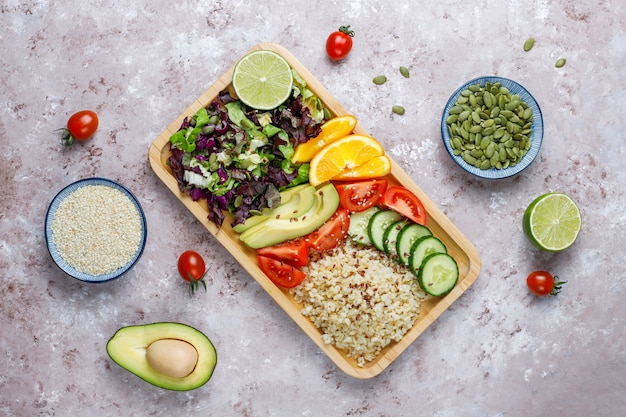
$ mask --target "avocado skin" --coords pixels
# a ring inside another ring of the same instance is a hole
[[[275,245],[282,242],[309,234],[326,222],[335,212],[339,205],[339,196],[336,189],[333,184],[327,183],[316,190],[315,195],[315,201],[311,208],[300,216],[292,218],[270,218],[245,231],[239,236],[241,241],[248,246],[255,249]]]
[[[188,391],[198,388],[206,383],[211,378],[217,362],[217,354],[212,342],[203,333],[188,325],[174,322],[160,322],[148,324],[127,326],[120,328],[108,341],[106,348],[110,358],[120,366],[147,382],[161,388],[177,391]],[[176,339],[188,342],[195,348],[198,354],[198,361],[192,373],[182,378],[171,377],[157,372],[151,368],[146,359],[146,350],[150,344],[161,339]]]

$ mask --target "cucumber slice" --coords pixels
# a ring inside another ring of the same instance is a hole
[[[434,253],[425,258],[419,270],[418,281],[421,288],[427,293],[433,296],[442,296],[447,294],[453,289],[457,282],[459,277],[458,266],[455,260],[448,253]]]
[[[350,223],[348,231],[348,236],[355,242],[364,245],[371,245],[371,241],[369,237],[368,228],[370,219],[373,215],[382,210],[376,206],[374,206],[362,212],[357,212],[350,214]]]
[[[432,232],[425,226],[415,223],[411,223],[403,228],[399,233],[397,237],[396,248],[396,252],[398,256],[398,261],[407,266],[409,265],[409,258],[413,244],[419,239],[423,237],[432,236]]]
[[[396,244],[398,236],[400,232],[403,228],[410,223],[406,220],[402,219],[395,222],[388,226],[384,233],[383,240],[383,247],[385,252],[391,259],[398,260],[398,256],[396,248]]]
[[[368,226],[368,231],[369,237],[373,245],[380,251],[384,251],[384,235],[387,228],[393,223],[402,219],[402,216],[393,210],[381,210],[373,215],[370,219]]]
[[[444,244],[437,238],[433,236],[428,236],[418,239],[412,246],[409,257],[409,267],[416,276],[421,268],[422,263],[427,256],[436,253],[447,253],[447,250]]]

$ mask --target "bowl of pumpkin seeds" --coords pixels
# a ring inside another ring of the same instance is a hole
[[[489,179],[500,179],[514,176],[529,166],[537,156],[543,139],[543,120],[540,108],[533,96],[520,84],[510,79],[494,76],[483,76],[466,82],[453,93],[445,106],[441,123],[442,138],[447,151],[455,162],[466,171],[479,177]]]

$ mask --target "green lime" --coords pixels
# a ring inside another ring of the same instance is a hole
[[[275,52],[267,50],[258,50],[249,53],[240,59],[235,66],[232,79],[233,87],[238,98],[246,105],[255,109],[264,110],[274,109],[287,100],[292,91],[293,77],[290,66],[285,59]]]
[[[575,242],[581,227],[582,221],[579,209],[574,201],[566,194],[554,192],[545,194],[538,197],[528,206],[524,214],[523,221],[523,228],[524,232],[530,241],[539,248],[546,251],[557,252],[564,250],[571,246]]]

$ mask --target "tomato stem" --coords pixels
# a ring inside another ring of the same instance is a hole
[[[555,282],[554,285],[554,286],[550,294],[554,296],[555,296],[558,294],[559,294],[563,284],[567,283],[567,281],[558,281],[558,277],[556,276],[553,277],[553,278]]]
[[[61,138],[61,142],[63,146],[70,146],[74,144],[75,140],[75,139],[71,134],[67,128],[59,128],[61,129],[57,129],[57,131],[61,130],[62,131]]]
[[[355,33],[354,31],[350,30],[350,25],[346,25],[348,26],[340,26],[339,31],[351,37],[354,37]]]
[[[192,296],[194,295],[196,291],[199,287],[199,284],[201,284],[206,292],[207,290],[206,281],[205,283],[204,279],[210,268],[207,268],[200,278],[196,279],[195,279],[191,273],[188,274],[189,280],[190,292]]]

